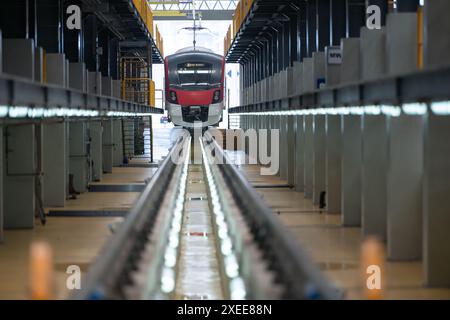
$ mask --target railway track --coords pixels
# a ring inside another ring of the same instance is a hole
[[[192,137],[188,133],[181,137],[148,185],[122,225],[90,269],[80,292],[75,295],[74,299],[283,299],[339,299],[343,294],[322,276],[297,243],[276,220],[269,209],[234,165],[230,161],[210,134],[206,132],[203,137]]]

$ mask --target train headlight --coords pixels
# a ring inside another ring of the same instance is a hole
[[[221,92],[220,90],[216,90],[214,93],[213,98],[213,102],[215,103],[220,101],[221,96]]]
[[[169,96],[169,98],[170,102],[175,103],[177,103],[178,102],[177,95],[175,91],[170,91]]]

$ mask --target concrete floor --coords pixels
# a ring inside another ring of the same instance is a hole
[[[78,265],[83,273],[86,272],[89,266],[98,255],[104,245],[111,235],[110,228],[124,220],[120,217],[48,217],[46,226],[42,226],[37,219],[34,230],[6,230],[5,235],[5,242],[0,245],[0,299],[29,299],[28,284],[28,258],[29,248],[32,242],[42,240],[48,242],[53,250],[55,269],[55,299],[66,299],[71,293],[66,287],[67,267],[71,265]],[[127,211],[131,208],[139,196],[139,192],[93,192],[79,195],[77,199],[67,201],[65,208],[46,208],[47,213],[50,210],[58,210]],[[103,175],[102,184],[129,184],[142,183],[153,175],[155,168],[114,168],[113,173]]]
[[[305,199],[303,193],[296,192],[288,188],[257,188],[258,191],[280,220],[292,233],[299,241],[322,271],[334,282],[346,290],[346,299],[364,299],[362,288],[363,282],[360,276],[360,252],[363,239],[360,228],[345,228],[341,226],[341,216],[336,214],[332,215],[320,212],[319,208],[313,205],[311,200]],[[425,288],[422,284],[422,262],[391,262],[387,261],[385,272],[386,278],[385,299],[450,299],[450,288]],[[273,184],[274,186],[287,183],[278,177],[264,177],[260,175],[260,167],[255,165],[246,165],[241,167],[250,182],[255,186]]]
[[[55,299],[64,299],[71,293],[66,289],[67,267],[71,265],[78,265],[83,273],[87,270],[90,264],[97,256],[111,234],[107,225],[122,221],[122,218],[66,218],[57,217],[49,218],[45,227],[36,221],[35,230],[17,230],[5,232],[5,241],[0,247],[0,299],[30,299],[29,292],[28,271],[29,263],[28,254],[31,243],[38,240],[43,240],[49,243],[53,250],[55,269]]]

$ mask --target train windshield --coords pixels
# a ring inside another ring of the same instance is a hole
[[[222,76],[222,61],[217,58],[201,57],[199,60],[198,54],[195,60],[190,57],[185,57],[182,59],[173,59],[169,65],[169,83],[171,87],[175,87],[184,90],[192,91],[201,90],[210,90],[221,86]]]
[[[214,72],[213,66],[209,63],[197,62],[187,62],[189,63],[178,64],[178,72],[179,84],[181,87],[204,86],[208,86],[212,84],[212,80]]]

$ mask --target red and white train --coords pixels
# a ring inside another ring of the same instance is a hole
[[[192,128],[199,125],[203,127],[214,126],[218,125],[222,118],[224,107],[224,79],[225,61],[224,57],[214,53],[210,50],[203,48],[196,47],[196,48],[191,47],[180,50],[174,54],[165,58],[165,89],[166,107],[170,119],[175,125],[187,128]]]

